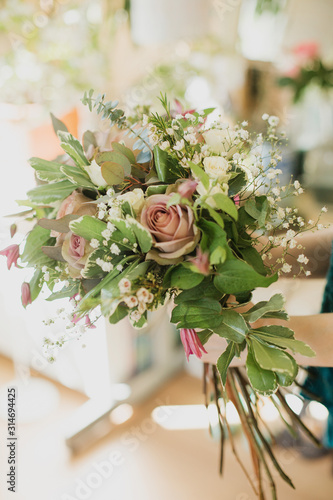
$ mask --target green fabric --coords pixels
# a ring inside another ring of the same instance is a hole
[[[309,374],[304,384],[304,388],[313,394],[319,397],[321,402],[325,405],[329,412],[325,437],[325,445],[330,448],[333,448],[333,368],[327,367],[309,367]],[[322,313],[333,312],[333,251],[332,249],[330,267],[327,279],[327,283],[325,288],[321,311]],[[303,397],[308,397],[304,394],[303,392]]]

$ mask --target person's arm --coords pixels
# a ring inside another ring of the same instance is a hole
[[[260,320],[254,325],[258,327],[272,324],[276,324],[286,326],[294,330],[296,339],[307,343],[316,353],[315,357],[307,357],[296,354],[294,357],[299,364],[307,366],[328,366],[333,367],[333,313],[304,316],[292,316],[288,322],[284,321],[270,319],[264,320]],[[227,345],[225,340],[217,335],[213,335],[205,345],[205,347],[208,353],[202,355],[202,361],[215,364],[218,358],[225,349]],[[246,356],[246,352],[239,358],[234,358],[232,365],[237,366],[245,363]]]
[[[294,269],[294,273],[284,275],[284,277],[291,277],[291,275],[298,271],[298,267],[297,258],[300,253],[304,253],[310,262],[306,265],[306,269],[310,271],[313,276],[318,277],[326,275],[329,266],[333,237],[333,225],[325,229],[319,231],[307,232],[303,233],[296,237],[297,242],[301,244],[305,247],[304,251],[300,250],[296,247],[288,251],[289,255],[284,258],[288,264],[292,265]],[[282,256],[282,247],[278,247],[271,250],[272,258],[268,263],[271,264]],[[259,246],[267,244],[267,237],[264,236],[259,239],[260,244]]]

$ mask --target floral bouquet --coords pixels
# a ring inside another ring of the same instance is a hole
[[[81,100],[110,122],[110,131],[103,133],[84,132],[82,144],[69,133],[65,125],[53,116],[53,124],[65,154],[53,161],[31,158],[30,162],[39,184],[28,192],[28,201],[20,202],[31,209],[23,214],[34,224],[21,247],[12,245],[0,253],[8,257],[8,267],[20,260],[23,266],[35,268],[33,278],[22,286],[22,301],[24,306],[36,299],[43,286],[51,292],[48,301],[68,297],[74,306],[68,332],[56,342],[44,339],[49,348],[61,345],[71,336],[93,327],[97,317],[104,315],[112,325],[127,317],[134,327],[141,328],[146,324],[150,313],[170,301],[174,302],[171,321],[177,325],[187,358],[193,353],[200,359],[210,336],[217,335],[226,339],[226,348],[214,366],[205,364],[204,375],[207,405],[211,397],[216,402],[221,430],[221,470],[224,437],[227,431],[238,460],[225,412],[226,401],[232,401],[236,407],[250,447],[255,472],[259,480],[256,485],[243,467],[257,495],[263,499],[262,467],[267,475],[275,499],[275,486],[268,463],[273,464],[284,479],[292,485],[275,458],[259,417],[260,401],[263,396],[270,397],[285,421],[293,421],[310,435],[302,422],[286,403],[281,388],[290,387],[299,371],[292,353],[314,356],[310,347],[294,338],[294,332],[286,326],[258,326],[258,320],[265,318],[288,320],[282,295],[277,294],[267,301],[250,304],[251,292],[258,287],[267,287],[278,280],[279,275],[293,271],[285,259],[291,248],[299,248],[295,272],[309,274],[306,268],[307,260],[295,238],[303,231],[316,228],[318,221],[307,224],[294,208],[279,206],[286,197],[303,193],[299,181],[281,187],[279,180],[280,146],[285,136],[277,131],[278,117],[264,115],[268,133],[251,135],[245,122],[233,126],[225,122],[213,109],[182,111],[173,111],[165,95],[159,98],[164,109],[160,115],[140,106],[127,118],[116,102],[106,101],[104,94],[94,98],[92,89]],[[235,368],[229,364],[245,350],[246,356],[245,368]],[[281,256],[273,261],[271,251],[279,246]]]

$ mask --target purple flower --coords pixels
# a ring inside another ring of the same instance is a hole
[[[209,259],[209,253],[207,252],[202,252],[201,248],[199,246],[196,251],[196,257],[190,258],[189,261],[193,263],[196,267],[199,272],[205,275],[208,275],[210,266]]]
[[[7,265],[8,269],[10,269],[13,263],[18,268],[17,261],[19,257],[19,247],[16,243],[5,248],[4,250],[0,251],[0,255],[3,255],[7,257]]]
[[[180,336],[185,352],[188,361],[190,354],[194,354],[200,359],[202,356],[202,352],[207,353],[200,340],[195,330],[196,329],[189,329],[185,328],[180,330]]]
[[[32,303],[30,288],[30,287],[29,283],[25,282],[23,282],[21,288],[21,295],[22,305],[25,307],[27,307],[27,305]]]

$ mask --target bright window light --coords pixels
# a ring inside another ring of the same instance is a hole
[[[131,405],[127,404],[124,403],[114,409],[110,414],[110,419],[113,424],[118,425],[119,425],[125,422],[131,418],[133,414],[133,408]]]
[[[322,404],[316,401],[311,401],[308,407],[308,411],[311,416],[312,417],[317,420],[322,421],[323,421],[327,420],[329,413],[326,407]]]
[[[287,403],[292,410],[298,415],[301,413],[303,406],[303,401],[297,395],[291,394],[287,394],[285,398]]]

